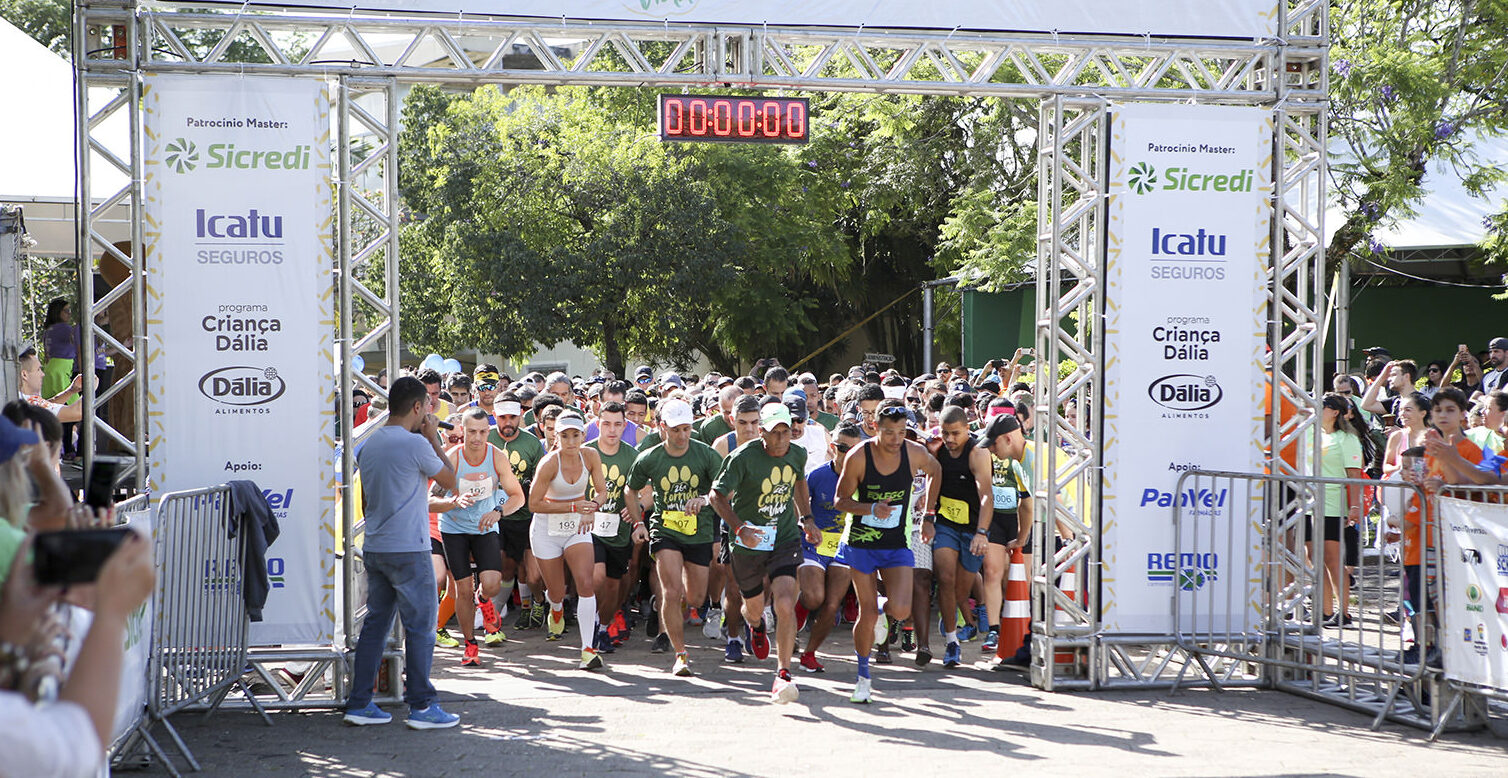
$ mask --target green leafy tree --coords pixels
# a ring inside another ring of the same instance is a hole
[[[1375,232],[1399,219],[1415,215],[1426,173],[1458,176],[1469,193],[1479,196],[1505,176],[1501,160],[1482,159],[1474,139],[1501,134],[1508,126],[1508,95],[1503,74],[1508,73],[1508,3],[1498,0],[1345,0],[1333,4],[1332,23],[1331,135],[1343,149],[1331,162],[1335,198],[1344,211],[1343,221],[1327,248],[1331,264],[1382,250]],[[1490,225],[1501,236],[1508,221],[1501,217]]]

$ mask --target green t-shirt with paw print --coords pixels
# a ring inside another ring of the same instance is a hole
[[[797,524],[793,499],[796,482],[804,479],[807,451],[801,446],[793,443],[783,457],[773,457],[767,452],[762,438],[750,441],[737,449],[726,459],[714,485],[717,491],[731,496],[734,512],[740,520],[756,525],[772,525],[776,526],[775,547],[798,542],[801,532]],[[750,552],[739,543],[734,543],[733,552]]]
[[[649,530],[652,540],[665,537],[687,544],[712,543],[717,517],[710,504],[694,515],[684,513],[685,504],[692,498],[709,492],[720,465],[720,457],[712,447],[693,439],[685,453],[678,457],[670,456],[664,443],[641,451],[633,463],[628,480],[628,489],[638,491],[649,485],[653,485],[653,514],[649,519]]]

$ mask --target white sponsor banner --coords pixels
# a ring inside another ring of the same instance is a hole
[[[1277,35],[1278,3],[1274,0],[1161,0],[1155,3],[1120,0],[1079,0],[1069,3],[1034,0],[938,0],[922,3],[864,0],[831,0],[819,4],[803,0],[768,0],[755,4],[740,0],[488,0],[463,2],[459,0],[368,0],[356,3],[333,0],[294,0],[288,5],[336,9],[347,13],[353,8],[387,11],[546,18],[550,19],[640,21],[758,25],[1054,32],[1242,38],[1271,37]],[[241,6],[240,1],[215,4]]]
[[[1454,680],[1508,691],[1508,505],[1480,503],[1442,497],[1440,504],[1443,542],[1440,552],[1440,566],[1445,575],[1440,617],[1440,636],[1445,676]]]
[[[1244,630],[1260,616],[1260,504],[1224,485],[1174,494],[1180,473],[1193,469],[1256,472],[1262,460],[1263,358],[1270,223],[1269,204],[1273,124],[1271,111],[1242,107],[1130,104],[1112,110],[1109,223],[1106,248],[1105,391],[1103,418],[1103,618],[1107,631],[1167,635],[1172,629],[1174,592],[1185,611],[1180,628],[1204,631]],[[1173,506],[1184,505],[1186,531],[1181,548],[1174,547]]]
[[[335,485],[332,480],[334,439],[332,200],[329,152],[329,100],[322,80],[205,76],[148,75],[144,86],[145,122],[150,485],[153,496],[246,478],[262,487],[282,532],[266,556],[271,589],[260,622],[252,623],[252,644],[327,643],[333,638]]]

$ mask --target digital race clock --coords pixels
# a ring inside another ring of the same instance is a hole
[[[661,94],[659,101],[659,123],[661,139],[667,141],[700,141],[713,142],[805,144],[809,140],[808,98],[783,98]]]

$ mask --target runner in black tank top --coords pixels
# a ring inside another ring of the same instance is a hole
[[[904,509],[910,499],[913,474],[907,447],[900,448],[900,466],[888,474],[879,474],[873,458],[873,440],[860,445],[864,458],[864,469],[855,495],[859,503],[887,502],[894,507],[895,515],[884,521],[877,521],[871,516],[848,515],[844,542],[853,548],[885,549],[909,548],[909,528]],[[893,524],[890,528],[876,525]]]
[[[956,457],[950,454],[946,446],[940,448],[936,455],[942,472],[938,503],[934,506],[940,522],[946,522],[961,531],[971,535],[978,529],[979,494],[974,472],[970,465],[971,455],[977,443],[976,439],[970,436],[961,451]],[[955,508],[951,516],[947,508],[951,506],[950,501],[958,501],[967,512]],[[967,518],[962,523],[956,518]]]
[[[962,642],[971,639],[976,628],[966,622],[961,629],[957,621],[959,603],[966,602],[983,566],[983,557],[988,548],[987,530],[993,520],[993,493],[990,455],[970,432],[967,414],[962,407],[946,406],[941,415],[943,444],[936,452],[940,467],[941,483],[932,509],[936,516],[936,535],[933,547],[934,570],[938,584],[942,632],[945,638],[944,667],[956,667],[962,663]],[[970,615],[977,622],[983,608]]]
[[[869,674],[870,651],[874,647],[878,663],[889,663],[888,640],[895,624],[910,617],[913,592],[913,559],[907,515],[913,481],[918,471],[928,476],[928,504],[935,500],[941,473],[935,458],[920,444],[906,439],[907,411],[899,401],[885,400],[877,410],[877,435],[850,452],[844,460],[834,502],[837,508],[850,514],[835,562],[849,566],[860,613],[853,632],[859,672],[851,702],[866,703],[870,701],[871,681]],[[930,542],[933,528],[930,519],[923,523],[923,538]],[[889,600],[879,598],[879,585],[883,584]]]

